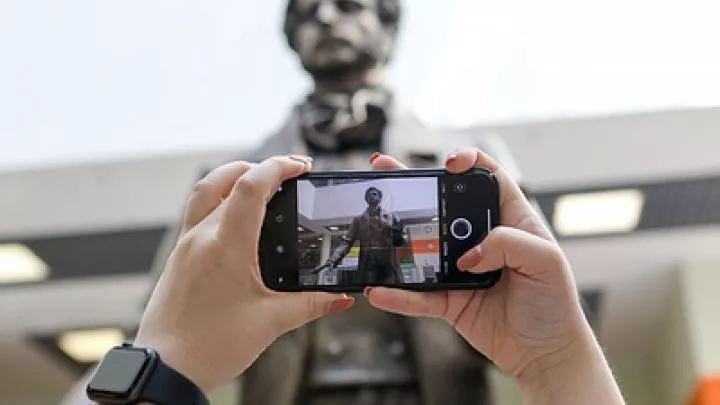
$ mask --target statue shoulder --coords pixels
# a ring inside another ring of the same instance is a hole
[[[499,134],[484,129],[450,130],[442,130],[433,128],[422,121],[414,114],[405,112],[392,115],[394,119],[391,125],[389,150],[395,155],[408,158],[408,155],[434,156],[438,159],[436,163],[441,163],[446,156],[458,148],[471,146],[479,148],[497,160],[516,182],[521,182],[521,176],[520,169],[510,149]]]
[[[259,161],[277,155],[286,154],[290,153],[299,136],[299,123],[297,113],[297,107],[293,108],[283,124],[274,132],[267,136],[253,152],[245,159],[253,161]]]

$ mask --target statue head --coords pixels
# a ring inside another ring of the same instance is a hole
[[[369,206],[374,207],[378,207],[382,200],[382,193],[377,187],[371,187],[366,190],[365,195],[365,200]]]
[[[336,80],[384,67],[390,59],[395,47],[401,14],[400,0],[289,0],[284,23],[284,30],[288,43],[298,56],[304,69],[317,81],[329,81]]]

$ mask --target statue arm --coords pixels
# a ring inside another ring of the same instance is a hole
[[[406,227],[400,220],[397,214],[392,214],[392,222],[391,226],[392,238],[394,246],[397,247],[406,246],[409,242],[409,234]]]
[[[348,232],[344,235],[340,244],[333,252],[327,260],[326,264],[332,267],[336,267],[350,251],[352,248],[359,235],[360,219],[356,217],[353,221]]]

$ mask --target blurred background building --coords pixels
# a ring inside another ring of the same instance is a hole
[[[607,0],[594,2],[506,0],[405,1],[407,13],[390,79],[404,103],[430,126],[475,134],[496,132],[505,140],[568,255],[581,288],[590,305],[595,327],[630,404],[708,404],[720,391],[720,316],[720,136],[720,54],[714,48],[720,37],[720,4],[707,0]],[[308,85],[286,48],[280,30],[283,0],[186,2],[5,0],[0,3],[0,321],[0,404],[55,405],[84,369],[134,328],[159,266],[162,238],[181,216],[188,192],[202,169],[248,152],[280,124]],[[496,404],[521,404],[515,384],[500,372],[493,372],[492,387]],[[233,404],[233,386],[217,394],[214,404]]]

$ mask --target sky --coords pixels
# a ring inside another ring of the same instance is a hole
[[[243,1],[131,0],[1,0],[0,13],[0,170],[206,149],[251,147],[279,127],[309,84],[280,35],[284,0]],[[720,3],[710,0],[442,0],[403,0],[407,13],[389,79],[404,104],[431,126],[462,127],[502,122],[720,105],[720,23]]]

